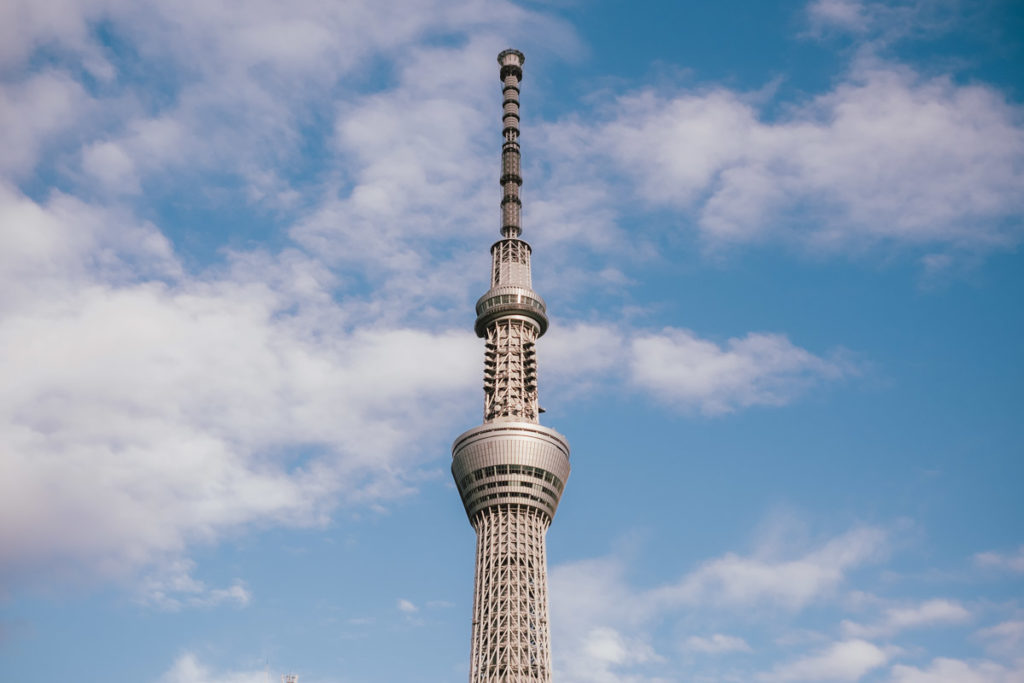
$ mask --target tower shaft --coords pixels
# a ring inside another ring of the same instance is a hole
[[[530,244],[520,239],[521,225],[519,122],[519,86],[524,58],[519,51],[507,50],[498,55],[503,86],[503,114],[501,239],[493,245],[490,289],[477,301],[475,333],[485,340],[483,424],[460,435],[454,442],[452,471],[470,521],[477,534],[470,683],[538,683],[551,681],[546,564],[546,531],[551,524],[570,471],[568,442],[557,432],[539,424],[536,342],[548,328],[545,302],[532,288]]]
[[[550,519],[533,507],[505,504],[488,508],[479,513],[474,525],[477,532],[477,547],[473,615],[474,633],[471,655],[471,681],[549,681],[551,677],[548,625],[545,535]]]

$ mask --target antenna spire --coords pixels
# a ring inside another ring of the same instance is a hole
[[[519,194],[522,179],[520,169],[520,150],[518,142],[519,130],[519,84],[522,79],[522,66],[525,60],[524,54],[512,48],[498,54],[498,61],[501,67],[500,78],[503,83],[503,130],[504,142],[502,148],[502,171],[500,182],[503,188],[501,233],[506,238],[517,238],[521,233],[521,202]]]

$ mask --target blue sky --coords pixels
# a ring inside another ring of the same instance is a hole
[[[545,422],[569,437],[574,470],[548,540],[554,665],[560,683],[857,681],[899,683],[1024,682],[1023,345],[1024,15],[1013,1],[607,2],[396,1],[295,2],[15,0],[0,5],[0,666],[10,681],[256,683],[295,671],[304,683],[428,683],[464,679],[468,666],[474,539],[448,472],[451,439],[481,420],[481,343],[472,335],[473,303],[487,286],[489,245],[498,236],[500,92],[495,55],[509,45],[523,50],[524,237],[534,245],[535,287],[548,301],[553,327],[538,346]]]

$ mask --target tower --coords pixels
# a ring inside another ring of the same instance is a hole
[[[498,57],[503,88],[503,115],[501,237],[492,247],[491,287],[476,303],[475,333],[485,340],[483,424],[465,432],[454,441],[452,471],[468,517],[477,534],[470,683],[530,683],[551,681],[546,564],[546,532],[554,516],[570,470],[568,442],[561,434],[538,423],[537,369],[535,343],[548,327],[545,302],[532,289],[530,245],[520,239],[521,225],[519,123],[519,85],[525,56],[517,50],[504,50]]]

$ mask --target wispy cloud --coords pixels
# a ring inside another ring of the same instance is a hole
[[[106,0],[35,2],[15,0],[0,7],[0,122],[7,136],[0,174],[0,340],[3,344],[0,438],[11,456],[0,463],[0,580],[50,578],[72,565],[74,579],[146,575],[149,564],[185,562],[190,546],[256,522],[290,525],[321,524],[336,504],[371,504],[410,492],[407,476],[424,453],[417,444],[461,413],[449,403],[478,383],[471,332],[450,330],[436,312],[466,301],[464,247],[453,248],[478,219],[484,121],[494,123],[494,55],[511,37],[548,42],[565,56],[580,48],[573,29],[556,17],[507,2],[344,2],[249,3],[242,13],[230,2],[135,3]],[[273,224],[281,242],[265,250],[237,243],[211,260],[179,248],[194,236],[212,233],[230,206],[231,216]],[[153,602],[242,599],[242,588],[209,589],[184,574],[148,579]],[[161,223],[161,197],[202,217]],[[385,85],[366,83],[366,66],[380,65]],[[43,178],[43,192],[26,190],[25,178]],[[315,135],[323,154],[308,154],[307,135]],[[330,269],[349,264],[342,278]],[[486,157],[496,163],[497,141]]]
[[[555,658],[561,679],[572,681],[603,680],[611,681],[657,680],[643,675],[656,676],[669,653],[656,651],[651,633],[653,624],[664,619],[677,619],[698,609],[713,610],[720,620],[724,614],[782,614],[798,612],[812,605],[836,600],[849,573],[884,556],[888,542],[887,532],[873,527],[859,527],[815,545],[798,550],[778,546],[774,528],[753,555],[730,553],[707,561],[672,582],[649,588],[636,588],[628,581],[628,563],[617,555],[554,566],[550,576],[554,637],[560,644]],[[706,653],[750,651],[749,643],[737,636],[718,634],[708,637],[694,636],[683,643],[683,650]],[[597,642],[606,645],[600,651],[609,653],[598,667],[591,651]],[[629,645],[630,657],[614,657],[616,643]],[[850,652],[864,654],[859,646],[850,646]],[[848,650],[840,649],[837,657]]]
[[[975,554],[974,561],[977,566],[985,568],[1004,570],[1014,572],[1024,572],[1024,546],[1015,551],[1004,553],[991,551]]]
[[[868,638],[890,636],[903,630],[937,625],[961,623],[971,618],[971,612],[958,602],[944,599],[934,599],[910,606],[891,607],[885,610],[880,620],[876,624],[864,625],[849,621],[843,621],[843,630],[849,637]]]
[[[1,88],[0,112],[19,141],[0,180],[0,223],[20,228],[0,231],[0,334],[6,349],[0,368],[7,380],[0,394],[0,433],[9,452],[0,479],[0,576],[28,578],[75,564],[77,577],[133,575],[155,561],[186,557],[191,546],[257,522],[292,525],[320,524],[337,504],[372,503],[410,491],[406,475],[417,464],[424,435],[447,433],[456,400],[478,383],[478,349],[467,330],[449,330],[447,310],[468,302],[469,252],[462,243],[482,211],[497,210],[485,187],[495,148],[479,148],[494,111],[484,79],[494,86],[492,26],[511,16],[572,48],[572,32],[558,21],[503,3],[482,12],[415,5],[399,17],[379,3],[305,3],[288,10],[258,3],[241,15],[219,2],[170,6],[76,3],[52,26],[29,6],[23,27],[35,36],[5,45],[8,63],[23,65],[41,40],[59,40],[74,54],[96,56],[107,87],[85,89],[77,72],[57,66]],[[207,173],[222,180],[179,193],[200,201],[221,191],[240,205],[261,204],[259,216],[291,206],[279,217],[295,241],[269,251],[234,249],[210,267],[195,264],[157,220],[134,204],[157,182],[158,192],[176,192]],[[634,386],[713,412],[788,400],[799,381],[768,381],[756,374],[737,380],[721,372],[682,399],[645,378],[643,357],[619,334],[591,350],[591,367],[580,367],[581,354],[553,354],[552,366],[577,375],[594,369],[599,387],[626,381],[606,360],[616,358],[641,378]],[[103,48],[91,22],[103,13],[111,30],[147,48],[138,59],[173,62],[187,78],[162,84],[160,95],[121,79],[117,55]],[[306,206],[293,207],[295,189],[280,178],[301,150],[302,117],[315,110],[327,121],[330,158]],[[368,94],[354,85],[339,104],[322,96],[367,58],[399,54],[391,87]],[[37,197],[18,188],[19,176],[52,165],[65,189]],[[458,47],[422,47],[415,41],[440,28],[477,34]],[[613,245],[590,232],[571,237],[601,250]],[[438,75],[426,84],[420,67],[427,62]],[[358,35],[351,35],[353,13],[360,16]],[[46,146],[65,138],[60,154]],[[586,326],[569,325],[579,338]]]
[[[739,408],[757,405],[784,405],[809,386],[824,380],[835,380],[856,372],[856,367],[840,358],[828,359],[822,358],[794,345],[784,335],[752,333],[743,338],[730,339],[723,345],[698,337],[690,330],[667,329],[658,334],[639,334],[631,341],[630,356],[631,381],[670,405],[711,415],[732,412]]]
[[[759,675],[757,680],[768,681],[807,681],[811,682],[840,681],[858,681],[867,673],[886,664],[892,656],[892,650],[888,651],[864,640],[854,639],[834,643],[822,650],[810,655],[777,666],[773,671]]]
[[[1024,665],[1019,663],[1015,666],[1009,667],[990,661],[967,661],[950,658],[939,657],[934,659],[927,668],[920,668],[899,664],[892,666],[891,679],[892,683],[1017,683],[1024,679]]]
[[[0,572],[30,574],[74,560],[81,574],[116,575],[186,549],[193,541],[216,539],[224,530],[262,519],[289,524],[318,524],[338,501],[380,500],[387,488],[400,495],[409,488],[401,482],[406,457],[417,458],[409,446],[424,433],[408,419],[425,411],[399,408],[405,400],[419,404],[425,391],[439,411],[475,384],[473,341],[469,334],[398,326],[360,329],[348,324],[348,310],[331,298],[332,278],[318,262],[299,253],[237,255],[228,270],[197,275],[183,274],[166,239],[153,226],[132,224],[122,213],[98,209],[59,195],[45,205],[8,191],[0,215],[7,211],[23,230],[3,232],[6,286],[0,335],[7,350],[0,362],[7,380],[0,395],[0,432],[10,455],[3,463],[0,539],[6,550]]]
[[[990,627],[982,629],[977,634],[986,642],[988,650],[998,655],[1015,657],[1024,651],[1024,620],[1017,619],[1002,622]]]
[[[631,180],[637,197],[650,207],[677,211],[679,225],[689,225],[692,217],[709,248],[778,240],[822,253],[887,245],[920,249],[985,251],[1010,247],[1022,239],[1018,223],[1010,219],[1022,211],[1024,139],[1020,108],[996,89],[981,84],[961,85],[950,77],[921,75],[906,65],[875,59],[858,60],[835,88],[768,120],[760,111],[756,98],[723,88],[682,90],[675,93],[650,89],[618,96],[603,120],[586,125],[574,119],[548,129],[548,138],[567,137],[571,142],[557,148],[558,154],[598,156],[589,167],[602,170],[590,183],[608,182],[618,172]]]
[[[742,638],[725,634],[717,633],[708,637],[694,636],[687,638],[683,648],[689,651],[707,654],[723,654],[733,652],[752,652],[751,646]]]
[[[8,84],[0,89],[0,123],[5,131],[5,153],[0,160],[0,172],[15,178],[20,178],[33,169],[44,147],[60,141],[73,125],[80,122],[83,115],[90,107],[90,98],[81,84],[74,80],[67,74],[57,70],[48,70],[30,76],[19,82]]]
[[[795,345],[783,334],[753,333],[721,343],[699,336],[692,330],[673,328],[651,331],[640,328],[623,328],[609,323],[589,322],[572,324],[554,329],[543,341],[545,369],[553,374],[555,384],[568,386],[579,395],[591,394],[594,387],[613,380],[650,395],[659,401],[681,411],[715,416],[758,405],[779,406],[788,404],[816,385],[857,375],[861,370],[845,351],[835,350],[824,358]]]
[[[867,30],[869,23],[865,3],[861,0],[816,0],[807,5],[807,14],[815,30],[834,27],[859,33]]]
[[[185,653],[178,658],[170,669],[159,678],[158,683],[266,683],[266,672],[257,670],[216,672],[206,665],[193,653]]]
[[[730,553],[707,562],[675,583],[655,590],[650,597],[659,605],[704,603],[735,608],[747,608],[760,605],[767,605],[794,610],[800,609],[818,599],[833,594],[843,581],[847,572],[866,563],[880,559],[887,548],[887,533],[879,528],[863,527],[851,530],[795,557],[777,557],[769,549],[762,549],[759,555],[743,556]]]
[[[196,564],[190,560],[182,559],[173,559],[143,579],[137,588],[137,599],[142,604],[169,611],[178,611],[184,608],[206,608],[226,604],[242,607],[247,606],[253,596],[242,580],[236,579],[228,586],[220,588],[211,588],[205,582],[195,579],[192,575]]]
[[[985,643],[991,658],[971,660],[938,658],[925,665],[919,664],[921,629],[943,627],[969,637],[969,626],[986,615],[949,598],[919,601],[880,598],[863,590],[864,581],[871,583],[884,573],[895,538],[882,528],[863,526],[811,543],[796,540],[807,536],[805,527],[793,516],[772,517],[761,529],[752,553],[731,552],[709,559],[675,579],[650,587],[632,581],[630,560],[619,554],[558,565],[551,569],[553,638],[559,643],[555,663],[560,678],[569,681],[646,682],[703,676],[709,680],[784,682],[887,680],[897,683],[1008,683],[1019,680],[1022,672],[1019,652],[1024,632],[1020,620],[1012,619],[977,630],[974,636]],[[849,615],[878,609],[877,619],[857,624]],[[665,633],[691,633],[682,639],[666,639]],[[714,623],[710,636],[693,631]]]
[[[625,636],[617,629],[609,627],[595,627],[585,634],[580,643],[580,657],[573,662],[569,680],[588,680],[600,683],[611,683],[625,680],[636,681],[645,680],[637,677],[622,678],[613,671],[618,668],[638,665],[662,660],[644,639]]]
[[[955,0],[903,0],[899,2],[881,2],[869,0],[814,0],[807,5],[806,12],[812,36],[824,38],[837,34],[849,34],[855,38],[862,49],[874,50],[902,39],[917,37],[933,37],[948,29],[958,21],[962,24],[973,8]]]

